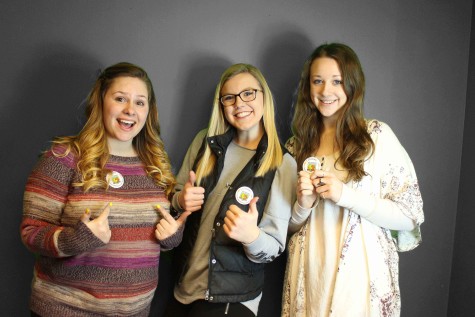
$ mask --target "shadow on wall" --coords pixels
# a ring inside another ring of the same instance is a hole
[[[273,25],[263,31],[266,35],[261,38],[265,41],[262,45],[263,49],[260,60],[261,70],[266,78],[273,93],[276,105],[276,123],[282,143],[285,142],[291,134],[290,126],[293,114],[293,110],[292,106],[300,78],[300,74],[305,61],[315,46],[306,35],[290,25],[280,24]]]
[[[11,78],[10,91],[11,100],[7,100],[2,112],[8,120],[3,120],[0,145],[3,150],[1,156],[1,198],[3,209],[8,211],[3,216],[4,227],[1,232],[2,253],[9,254],[8,259],[1,262],[0,272],[10,272],[3,275],[4,285],[10,286],[1,288],[1,296],[3,303],[13,303],[1,309],[4,316],[29,316],[28,304],[33,268],[34,255],[28,252],[21,242],[19,231],[22,211],[22,198],[27,178],[40,153],[49,147],[49,142],[55,135],[77,134],[82,124],[84,110],[81,105],[92,85],[99,62],[92,57],[82,53],[77,48],[55,43],[48,43],[41,46],[32,48],[26,56],[32,57],[18,72],[18,77]]]
[[[181,165],[185,154],[195,135],[201,130],[207,127],[210,117],[212,108],[215,89],[224,70],[231,65],[231,61],[212,55],[208,55],[201,53],[194,53],[186,58],[179,73],[182,74],[179,82],[183,82],[182,86],[176,87],[177,91],[181,91],[178,104],[173,107],[177,109],[174,117],[176,121],[175,127],[171,129],[170,134],[171,137],[166,143],[171,160],[177,174]]]
[[[291,134],[290,127],[293,114],[293,101],[298,85],[301,70],[305,60],[313,48],[313,46],[309,39],[302,33],[292,29],[290,26],[278,24],[265,31],[267,35],[264,38],[266,42],[262,46],[264,47],[259,65],[261,65],[261,70],[266,78],[274,96],[276,109],[276,123],[280,138],[284,144]],[[280,316],[281,310],[282,292],[287,254],[285,252],[275,260],[266,266],[266,275],[265,284],[259,310],[258,317],[271,317]]]

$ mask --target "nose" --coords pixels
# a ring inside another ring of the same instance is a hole
[[[133,102],[130,101],[126,103],[124,107],[123,112],[128,115],[131,116],[135,115],[135,110]]]
[[[234,107],[239,107],[244,104],[246,103],[241,99],[242,98],[238,95],[236,96],[235,97],[235,102],[233,106]]]
[[[323,82],[321,86],[320,92],[322,95],[326,95],[330,93],[331,91],[331,84],[327,83],[328,82]]]

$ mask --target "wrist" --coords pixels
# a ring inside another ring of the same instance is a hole
[[[256,241],[258,238],[260,234],[260,229],[256,226],[254,231],[252,235],[251,234],[252,238],[248,240],[250,241],[247,241],[241,243],[244,245],[249,245]]]

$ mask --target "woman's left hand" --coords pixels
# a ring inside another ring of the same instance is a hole
[[[175,220],[162,206],[158,205],[156,207],[160,213],[162,217],[156,226],[155,235],[157,239],[161,241],[175,234],[181,226],[185,223],[187,218],[191,213],[191,211],[186,211],[181,214],[179,218]]]
[[[329,199],[336,203],[340,200],[341,195],[343,186],[343,184],[333,173],[326,171],[320,170],[316,170],[318,171],[313,172],[311,176],[313,186],[315,187],[315,191],[319,194],[320,198],[325,199]]]
[[[257,225],[258,215],[256,204],[258,200],[258,197],[254,197],[251,201],[249,205],[249,210],[247,213],[235,205],[231,205],[226,213],[224,220],[225,224],[222,226],[227,236],[231,238],[242,243],[248,244],[251,243],[257,239],[260,233],[260,230]]]

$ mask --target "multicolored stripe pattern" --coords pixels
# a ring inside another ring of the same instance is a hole
[[[79,179],[74,156],[70,154],[63,158],[55,157],[50,151],[42,156],[28,179],[24,196],[24,208],[21,229],[22,239],[27,248],[38,255],[35,266],[30,309],[42,316],[148,316],[150,306],[158,281],[158,266],[161,245],[155,237],[154,230],[160,216],[155,206],[160,203],[165,209],[169,209],[169,202],[163,189],[157,186],[144,170],[143,165],[138,158],[111,156],[105,168],[121,173],[124,179],[124,184],[121,188],[97,189],[84,193],[81,188],[76,188],[71,185]],[[88,207],[91,212],[91,219],[96,218],[110,201],[112,205],[108,219],[112,234],[110,242],[105,244],[96,237],[80,219]],[[63,239],[62,244],[55,243],[55,232],[61,229],[68,233],[69,239]],[[167,239],[164,248],[174,248],[180,241],[181,239]],[[57,249],[58,244],[69,252],[66,257],[63,250]]]

